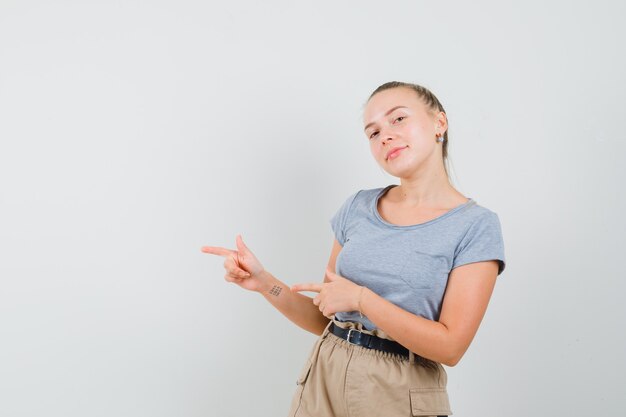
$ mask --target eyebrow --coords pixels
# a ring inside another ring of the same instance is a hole
[[[396,106],[387,111],[384,116],[387,116],[394,111],[400,108],[407,108],[408,110],[408,107],[404,106]],[[374,122],[371,122],[365,126],[364,131],[366,131],[370,126],[374,124]]]

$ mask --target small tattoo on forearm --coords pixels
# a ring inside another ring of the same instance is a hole
[[[272,295],[278,296],[282,290],[282,288],[280,286],[276,285],[274,285],[272,289],[268,292]]]

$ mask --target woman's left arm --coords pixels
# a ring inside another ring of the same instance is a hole
[[[423,357],[451,366],[456,365],[464,354],[474,337],[483,318],[496,281],[498,270],[498,262],[493,260],[471,263],[454,268],[449,276],[439,321],[434,321],[412,314],[381,297],[369,289],[365,288],[361,297],[361,311],[370,321],[396,341],[411,351]]]

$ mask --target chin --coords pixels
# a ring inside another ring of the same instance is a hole
[[[419,165],[420,164],[411,163],[411,161],[392,161],[395,163],[390,164],[385,161],[385,165],[383,165],[383,169],[390,174],[398,177],[402,176],[409,175],[413,172],[415,172]]]
[[[390,169],[387,167],[383,167],[384,171],[390,175],[399,178],[406,177],[410,176],[411,170],[405,169]]]

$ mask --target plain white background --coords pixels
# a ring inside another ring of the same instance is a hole
[[[447,109],[454,186],[500,216],[507,261],[479,333],[459,365],[448,369],[451,406],[458,416],[614,415],[625,396],[624,276],[620,272],[624,246],[623,194],[625,137],[621,123],[625,112],[624,2],[601,2],[305,2],[105,1],[0,1],[0,416],[281,416],[287,413],[296,377],[316,337],[292,324],[260,296],[223,281],[223,258],[200,253],[201,245],[233,247],[238,232],[268,270],[288,284],[322,281],[333,238],[328,220],[351,192],[398,182],[375,164],[362,129],[362,106],[373,89],[390,79],[414,82],[430,87]]]

